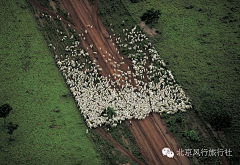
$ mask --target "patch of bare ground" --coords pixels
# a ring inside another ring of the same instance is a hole
[[[125,163],[127,164],[121,164],[124,165],[130,165],[130,163]]]
[[[53,9],[56,14],[57,12],[56,6],[55,2],[54,2],[51,0],[49,0],[50,6],[52,6]]]
[[[157,29],[153,28],[152,29],[147,26],[144,22],[141,22],[139,25],[141,28],[143,30],[148,34],[153,37],[156,35],[157,35],[156,30]]]
[[[125,139],[123,135],[122,136],[123,141],[128,147],[129,144],[127,140]]]
[[[128,141],[125,139],[123,135],[122,134],[122,139],[124,143],[127,147],[129,147],[128,149],[131,153],[132,152],[130,148],[129,145]]]
[[[35,16],[39,18],[38,19],[42,27],[44,27],[42,20],[40,18],[40,13],[39,12],[35,12]]]
[[[65,24],[62,24],[66,32],[67,32],[67,36],[70,37],[70,36]]]
[[[112,154],[115,155],[116,155],[116,153],[113,149],[112,151]]]

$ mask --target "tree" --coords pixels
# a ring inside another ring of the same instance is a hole
[[[115,111],[113,107],[108,107],[107,110],[107,114],[108,118],[112,119],[113,116],[116,116],[116,111],[115,113],[116,109]]]
[[[4,118],[4,126],[2,127],[5,127],[6,123],[6,118],[12,109],[12,108],[9,104],[5,104],[1,106],[0,107],[0,117],[3,118]]]
[[[154,24],[158,22],[159,17],[162,13],[161,14],[160,10],[156,10],[156,12],[154,8],[150,9],[152,10],[147,10],[147,12],[146,12],[141,16],[141,20],[144,21],[145,21],[146,24]]]
[[[12,135],[14,130],[15,130],[20,126],[17,124],[12,124],[12,122],[10,122],[7,127],[8,131],[7,133],[10,134],[10,136],[9,140],[11,141],[15,140],[11,138],[11,135]]]

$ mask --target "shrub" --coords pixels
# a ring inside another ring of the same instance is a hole
[[[197,132],[196,134],[196,131],[192,130],[191,131],[185,130],[183,134],[184,138],[185,136],[186,138],[191,140],[192,141],[200,141],[200,137],[199,139]]]
[[[110,118],[114,117],[112,116],[117,116],[115,111],[117,111],[113,109],[115,108],[111,107],[108,107],[107,110],[107,116]]]
[[[197,133],[193,130],[192,129],[189,133],[190,135],[190,139],[193,141],[200,141],[200,138],[199,138]]]
[[[0,118],[4,118],[4,128],[6,124],[6,118],[10,112],[13,108],[8,104],[3,104],[5,105],[1,105],[0,108]]]
[[[168,116],[165,112],[163,115],[162,113],[162,116],[164,119],[168,119],[169,118],[169,114]]]
[[[183,120],[179,115],[176,119],[176,123],[182,123]]]
[[[8,131],[7,133],[11,135],[10,136],[9,141],[12,141],[15,140],[11,138],[12,133],[13,135],[14,130],[15,130],[20,126],[17,124],[12,124],[12,122],[10,122],[7,127]]]
[[[146,24],[154,24],[158,22],[159,17],[162,13],[161,14],[160,10],[156,10],[153,8],[149,9],[151,10],[147,10],[147,12],[146,12],[141,16],[141,20],[144,21],[145,21]]]
[[[156,33],[161,34],[162,34],[161,30],[157,29],[156,32]]]
[[[170,126],[172,127],[169,127],[169,129],[171,132],[175,132],[175,131],[174,127]]]

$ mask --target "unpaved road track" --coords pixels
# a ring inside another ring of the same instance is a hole
[[[191,163],[187,157],[183,156],[179,156],[178,157],[177,152],[181,147],[177,141],[169,130],[164,120],[160,118],[159,114],[153,113],[151,113],[146,119],[142,120],[131,120],[133,125],[129,127],[132,132],[144,157],[148,164],[155,165],[155,164],[164,165],[187,165],[191,164]],[[171,149],[170,150],[174,152],[174,157],[172,158],[168,158],[167,156],[163,156],[162,152],[163,151],[161,150],[166,147]]]
[[[83,40],[83,45],[85,49],[90,55],[90,59],[98,59],[96,64],[101,66],[102,70],[102,75],[107,77],[110,75],[111,80],[116,80],[113,75],[114,71],[113,63],[104,61],[110,58],[115,58],[114,61],[118,63],[122,62],[126,63],[119,67],[119,69],[125,72],[129,71],[133,72],[133,69],[130,67],[128,70],[127,66],[131,66],[131,60],[126,59],[122,59],[119,51],[119,47],[117,47],[115,43],[113,46],[114,37],[109,34],[103,24],[101,20],[99,20],[97,13],[97,7],[98,1],[96,1],[94,6],[90,5],[87,0],[72,0],[66,1],[62,0],[63,7],[70,13],[71,18],[75,24],[81,31],[79,31],[80,34],[84,34],[85,40]],[[88,47],[93,43],[93,48],[91,49]],[[120,72],[116,70],[115,74],[120,74]],[[132,81],[135,84],[133,77],[131,77]],[[126,83],[121,82],[121,85],[124,85]],[[92,53],[97,51],[97,55]],[[85,30],[87,30],[87,34],[85,34]],[[92,28],[88,27],[92,25]],[[111,57],[108,56],[110,53]],[[89,48],[87,51],[87,47]],[[102,56],[105,55],[105,57]]]
[[[110,34],[106,29],[102,22],[99,18],[97,14],[97,5],[99,0],[95,1],[93,6],[89,4],[88,0],[61,0],[63,7],[69,12],[72,19],[76,26],[72,26],[79,34],[83,33],[85,38],[82,42],[85,49],[90,55],[90,59],[92,60],[97,58],[97,64],[101,66],[103,76],[110,76],[111,79],[114,80],[114,76],[112,76],[114,72],[111,64],[105,62],[106,58],[102,55],[108,53],[114,56],[116,62],[124,61],[126,63],[118,69],[125,71],[133,71],[131,61],[127,59],[121,60],[121,51],[118,55],[118,47],[114,46],[110,40]],[[163,119],[162,120],[158,114],[151,114],[144,120],[132,120],[132,125],[130,129],[135,137],[139,147],[145,159],[149,165],[187,165],[191,164],[188,158],[184,156],[177,156],[177,152],[179,148],[181,148],[179,144],[176,140],[171,134],[166,125]],[[138,164],[142,164],[139,160],[113,139],[100,128],[97,128],[96,131],[107,140],[111,143],[124,154],[126,155]],[[170,158],[162,155],[162,148],[168,147],[175,154],[174,158]],[[33,0],[30,0],[34,6],[36,6],[49,14],[56,17],[56,14],[42,7],[37,3]],[[94,44],[93,49],[86,50],[90,44]],[[70,24],[66,20],[62,19],[63,23]],[[86,35],[84,32],[85,28],[88,31]],[[93,25],[93,28],[91,28],[87,25]],[[97,52],[97,55],[93,54],[93,52]],[[124,85],[122,81],[120,85]],[[134,86],[137,84],[131,84]],[[113,41],[115,40],[111,37]],[[130,67],[128,70],[128,66]]]

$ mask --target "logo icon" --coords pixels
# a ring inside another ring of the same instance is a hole
[[[172,158],[174,157],[174,152],[173,152],[168,148],[163,148],[162,151],[163,156],[167,155],[167,157]]]

